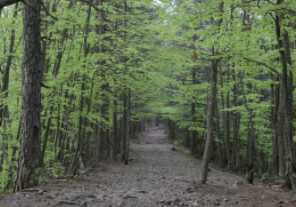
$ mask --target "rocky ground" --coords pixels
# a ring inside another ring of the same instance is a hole
[[[81,177],[74,179],[58,179],[46,185],[27,190],[14,194],[4,196],[0,201],[0,207],[166,207],[170,206],[191,207],[214,207],[218,206],[225,207],[296,207],[296,195],[290,192],[286,192],[277,186],[268,187],[260,185],[253,186],[245,184],[242,178],[238,176],[213,169],[211,169],[209,181],[207,185],[201,185],[196,182],[199,174],[200,165],[200,161],[193,158],[179,151],[172,150],[172,145],[168,143],[165,133],[163,129],[155,127],[148,130],[144,133],[139,143],[132,145],[132,161],[128,166],[118,163],[111,162],[100,164],[98,168],[89,171]]]

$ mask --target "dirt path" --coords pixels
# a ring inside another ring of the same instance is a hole
[[[198,185],[194,181],[199,173],[200,161],[194,159],[180,152],[172,151],[172,146],[168,143],[163,129],[159,128],[151,128],[142,136],[142,140],[137,144],[133,144],[131,156],[133,159],[130,165],[126,166],[116,163],[102,164],[100,168],[95,169],[83,176],[74,180],[58,180],[48,185],[7,196],[0,200],[0,207],[162,207],[170,206],[191,207],[211,207],[217,206],[230,207],[234,206],[241,207],[296,207],[296,197],[291,193],[283,192],[279,189],[266,188],[262,186],[252,186],[241,184],[242,180],[240,177],[230,174],[211,169],[209,185]]]

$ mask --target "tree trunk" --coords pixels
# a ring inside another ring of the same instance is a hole
[[[279,170],[280,168],[280,164],[282,165],[281,161],[280,163],[279,154],[280,150],[279,147],[280,147],[278,134],[277,127],[278,115],[277,115],[279,104],[279,86],[277,83],[273,83],[271,87],[272,95],[272,124],[271,122],[272,128],[272,171],[274,175],[278,176],[280,172]],[[279,82],[279,78],[276,74],[276,77],[273,77],[274,82]],[[284,167],[281,167],[281,169],[284,169]]]
[[[122,161],[127,165],[128,165],[129,159],[129,92],[125,92],[125,93],[123,96],[123,132],[123,148]]]
[[[248,126],[247,146],[247,160],[248,158],[247,167],[247,179],[248,183],[253,184],[255,171],[256,153],[256,134],[254,124],[254,113],[252,109],[250,109],[247,107],[249,119]]]
[[[85,106],[85,95],[84,95],[86,88],[87,79],[86,74],[82,74],[81,86],[80,91],[79,115],[78,126],[78,139],[77,141],[75,150],[71,165],[71,169],[70,170],[73,175],[77,174],[80,167],[85,165],[83,164],[82,163],[82,153],[84,133],[83,127],[85,126],[85,118],[83,114],[83,113]],[[91,6],[89,6],[87,12],[85,24],[84,28],[83,45],[84,58],[86,58],[88,55],[89,50],[88,45],[88,40],[91,12]],[[86,67],[85,65],[82,67]]]
[[[191,132],[191,153],[194,154],[195,154],[197,150],[196,151],[197,145],[197,140],[198,136],[197,131],[196,129],[192,129]],[[192,96],[193,100],[191,104],[191,111],[192,121],[193,127],[197,126],[197,118],[196,107],[197,109],[196,103],[195,96]],[[192,83],[194,86],[197,82],[197,77],[196,70],[194,67],[192,70]]]
[[[24,52],[22,80],[23,103],[22,106],[22,147],[20,161],[19,159],[18,173],[16,181],[16,190],[20,190],[34,185],[38,182],[38,174],[36,171],[40,163],[40,155],[41,151],[40,146],[41,125],[40,121],[41,103],[41,87],[42,71],[43,67],[42,63],[41,46],[41,34],[40,30],[41,20],[40,14],[41,6],[41,0],[28,0],[24,6]]]
[[[118,108],[117,100],[115,98],[113,104],[114,105],[113,118],[113,159],[117,160],[117,156],[120,152],[120,139],[118,131],[119,127],[118,126],[118,116],[117,112]]]
[[[108,92],[110,87],[106,79],[106,78],[105,74],[102,74],[102,81],[105,83],[102,83],[101,90],[102,95],[101,96],[102,100],[101,111],[100,109],[101,116],[103,120],[101,123],[100,132],[100,137],[101,145],[100,143],[101,148],[100,150],[101,154],[100,158],[102,159],[106,159],[109,158],[110,154],[110,149],[111,147],[109,141],[110,141],[109,132],[109,108],[110,102]]]
[[[280,58],[280,61],[282,65],[282,72],[280,78],[279,100],[278,117],[278,137],[279,149],[280,175],[285,177],[288,186],[296,190],[296,178],[295,176],[296,172],[294,152],[293,133],[292,118],[293,90],[291,86],[292,84],[292,73],[289,69],[292,63],[290,53],[290,49],[288,31],[282,29],[281,24],[283,17],[279,15],[276,15],[275,20],[275,26]],[[284,1],[278,0],[277,4],[281,4]]]
[[[201,183],[205,184],[207,182],[208,172],[208,168],[212,153],[213,144],[215,135],[215,116],[214,118],[215,112],[215,105],[217,101],[217,88],[218,68],[218,60],[213,60],[212,62],[210,74],[210,88],[208,100],[207,125],[207,134],[205,147],[204,151],[203,156],[201,171]],[[214,53],[214,47],[213,49],[213,55]]]
[[[239,112],[236,111],[231,113],[232,117],[232,124],[233,138],[232,136],[233,144],[232,148],[233,164],[233,168],[234,170],[238,170],[240,167],[240,125],[240,121],[241,117],[240,112]],[[233,73],[233,79],[234,83],[233,90],[233,98],[232,103],[234,107],[238,106],[239,105],[238,101],[239,91],[239,84],[236,78],[236,75],[234,70]]]
[[[222,153],[220,156],[221,160],[222,158],[223,160],[222,166],[227,166],[230,170],[232,167],[231,151],[230,142],[230,117],[231,119],[230,112],[226,110],[229,108],[230,108],[230,95],[229,91],[226,91],[226,95],[222,90],[221,93],[221,100],[222,104],[221,104],[223,109],[222,116],[222,121],[223,133],[221,133],[221,135],[223,138],[223,148]],[[221,73],[220,71],[221,87],[224,87],[225,82],[223,81],[227,81],[228,78],[229,80],[229,69],[227,69],[227,79],[225,80],[223,78],[222,70]]]

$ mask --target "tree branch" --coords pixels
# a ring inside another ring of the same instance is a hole
[[[8,6],[16,3],[19,2],[24,1],[22,0],[0,0],[0,11],[2,9],[6,6]]]
[[[253,59],[247,57],[243,57],[243,59],[249,62],[252,62],[258,65],[264,66],[265,67],[271,71],[272,72],[276,74],[279,74],[279,72],[273,67],[263,62]]]
[[[99,12],[103,11],[101,8],[97,7],[97,5],[90,0],[79,0],[80,2],[88,4],[90,6],[95,10]]]

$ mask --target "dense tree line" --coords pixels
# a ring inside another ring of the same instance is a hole
[[[295,48],[295,3],[289,0],[261,1],[228,0],[210,1],[178,1],[172,6],[176,12],[170,14],[171,18],[169,25],[175,32],[170,41],[169,47],[174,47],[179,51],[180,57],[187,53],[187,60],[180,60],[180,65],[173,73],[178,82],[169,87],[175,94],[174,101],[168,98],[168,115],[174,123],[170,123],[172,133],[175,137],[176,124],[182,131],[181,135],[186,137],[183,142],[196,154],[203,158],[202,183],[206,182],[209,161],[213,160],[221,166],[237,172],[245,173],[248,182],[253,183],[254,179],[268,175],[283,178],[288,186],[295,188],[295,173],[294,102],[293,97],[294,91],[293,68]]]
[[[145,121],[157,116],[167,123],[169,137],[178,144],[183,144],[195,155],[203,159],[201,182],[207,182],[209,162],[213,161],[220,166],[236,172],[245,174],[248,182],[253,183],[255,179],[266,176],[283,179],[289,187],[296,188],[296,178],[294,124],[294,92],[295,22],[296,4],[291,0],[199,0],[174,1],[100,0],[29,0],[25,1],[9,0],[0,0],[0,31],[1,35],[0,44],[0,133],[0,185],[3,190],[13,189],[17,190],[34,185],[51,176],[79,174],[80,170],[106,159],[116,159],[128,164],[130,139],[137,136],[145,126]]]
[[[56,176],[64,174],[79,174],[80,169],[94,164],[98,161],[111,158],[121,160],[128,165],[129,157],[129,138],[136,136],[143,127],[141,120],[145,118],[146,114],[141,107],[143,99],[137,99],[146,88],[138,85],[147,75],[142,68],[146,40],[143,39],[148,21],[152,21],[154,17],[152,4],[138,2],[117,1],[49,1],[31,0],[23,3],[15,1],[1,1],[1,34],[3,34],[1,49],[5,52],[1,56],[1,159],[1,189],[22,189],[36,184],[49,176]],[[13,3],[18,3],[13,6],[2,8]],[[145,15],[140,14],[147,10]]]

